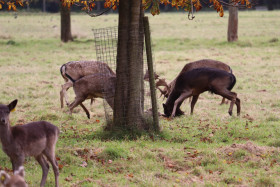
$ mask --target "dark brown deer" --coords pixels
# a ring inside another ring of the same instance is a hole
[[[115,92],[116,76],[114,75],[106,75],[98,73],[88,75],[81,78],[74,82],[73,87],[76,97],[75,95],[75,100],[68,106],[70,110],[70,114],[72,111],[76,106],[81,105],[84,110],[86,113],[88,118],[90,119],[90,115],[88,109],[87,111],[86,107],[81,103],[87,99],[92,98],[103,98],[107,101],[111,108],[113,108],[114,104],[114,96]]]
[[[107,64],[103,62],[95,61],[72,61],[62,65],[60,69],[61,74],[64,79],[66,83],[62,85],[62,90],[61,88],[60,94],[61,108],[63,108],[63,99],[64,97],[67,105],[68,105],[68,98],[66,92],[67,90],[73,86],[73,82],[87,75],[89,75],[95,73],[102,73],[106,75],[115,75],[115,74]],[[93,100],[91,97],[91,102],[92,104]]]
[[[45,121],[41,121],[33,122],[23,125],[11,126],[9,118],[10,113],[16,106],[18,100],[15,100],[8,105],[0,104],[0,139],[2,144],[2,148],[4,152],[8,155],[12,163],[12,168],[14,172],[20,168],[24,163],[25,157],[29,157],[33,156],[38,161],[42,168],[43,173],[41,182],[40,186],[44,186],[47,178],[49,167],[47,160],[51,163],[54,172],[55,178],[55,186],[58,187],[58,181],[59,171],[55,156],[55,149],[59,134],[59,128],[50,123]]]
[[[11,176],[7,173],[4,171],[0,171],[0,187],[28,187],[28,186],[24,179],[24,168],[25,167],[21,166],[18,168],[20,169],[15,171],[13,176]]]
[[[232,116],[232,108],[235,103],[237,107],[237,115],[240,115],[240,99],[236,97],[238,95],[230,90],[235,86],[236,80],[234,75],[225,71],[212,68],[198,68],[187,72],[180,74],[177,78],[174,88],[171,92],[165,104],[163,104],[165,116],[170,117],[168,116],[175,117],[177,111],[184,100],[189,97],[193,96],[191,104],[191,114],[193,114],[193,110],[198,98],[200,94],[206,91],[220,95],[230,100],[231,101],[228,113]]]
[[[213,68],[223,70],[229,73],[232,73],[232,69],[226,64],[222,62],[215,60],[207,59],[203,59],[197,61],[191,62],[185,65],[181,71],[174,80],[169,83],[168,86],[164,85],[158,85],[161,86],[165,86],[165,88],[163,90],[159,89],[161,93],[164,97],[168,98],[169,95],[174,88],[176,80],[180,74],[184,73],[197,68],[204,68],[202,67],[209,68]],[[225,99],[224,97],[221,103],[221,104],[225,103]]]

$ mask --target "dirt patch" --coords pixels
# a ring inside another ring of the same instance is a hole
[[[233,144],[230,146],[223,147],[218,149],[218,152],[221,152],[227,154],[227,155],[231,153],[231,154],[235,152],[236,151],[241,149],[246,151],[254,155],[259,156],[263,155],[269,152],[269,151],[273,151],[276,149],[271,147],[265,146],[258,146],[253,143],[249,141],[247,143],[243,144]]]
[[[227,160],[245,162],[249,161],[256,162],[257,162],[263,159],[276,152],[279,152],[279,149],[274,147],[263,146],[259,146],[249,141],[244,144],[233,144],[230,146],[222,147],[217,150],[218,153],[217,154],[221,156],[226,157]]]

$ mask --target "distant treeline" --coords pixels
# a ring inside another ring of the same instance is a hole
[[[44,11],[49,12],[55,13],[60,11],[60,0],[31,0],[29,5],[30,9],[40,11],[46,10]],[[257,5],[253,8],[256,9],[269,10],[280,9],[280,0],[257,0]],[[160,5],[160,8],[161,12],[169,12],[176,11],[176,8],[171,6],[171,5],[166,6],[164,5]],[[103,11],[104,9],[104,5],[103,7],[104,0],[96,0],[96,5],[94,9],[94,11]],[[202,6],[203,4],[203,9],[200,11],[207,11],[211,9],[207,5],[209,1],[210,0],[201,0]],[[82,7],[72,6],[70,11],[80,11]]]

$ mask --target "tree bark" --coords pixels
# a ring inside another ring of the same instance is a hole
[[[61,41],[64,42],[72,41],[73,40],[71,32],[71,19],[70,14],[71,10],[67,7],[65,7],[61,5],[60,9],[61,15]]]
[[[238,8],[236,7],[231,7],[230,5],[229,9],[229,13],[228,26],[227,38],[228,42],[230,42],[237,41],[238,39]]]
[[[143,70],[143,42],[144,38],[143,33],[143,12],[142,7],[141,0],[120,0],[119,7],[119,19],[118,38],[117,61],[117,67],[116,71],[117,75],[116,89],[114,105],[114,121],[113,123],[114,127],[123,127],[130,130],[143,130],[147,128],[144,123],[142,102],[143,96],[142,98]]]

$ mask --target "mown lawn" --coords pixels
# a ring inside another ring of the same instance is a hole
[[[181,108],[187,115],[171,120],[161,117],[160,121],[163,131],[158,135],[144,135],[134,140],[128,138],[114,139],[102,130],[105,122],[102,100],[98,100],[91,106],[86,102],[86,106],[91,109],[91,120],[87,119],[83,111],[78,106],[71,117],[65,108],[61,110],[59,98],[60,85],[64,83],[59,71],[60,66],[64,63],[75,60],[88,60],[96,58],[92,29],[117,26],[117,15],[105,15],[94,19],[81,13],[72,15],[72,32],[76,40],[65,44],[60,42],[60,14],[31,14],[19,12],[16,20],[13,13],[0,12],[0,103],[7,103],[17,98],[19,102],[16,111],[11,114],[11,123],[15,125],[40,120],[46,120],[58,126],[62,131],[57,146],[57,159],[60,166],[60,186],[222,186],[226,185],[249,186],[280,186],[280,126],[280,32],[279,11],[267,12],[241,11],[239,15],[239,41],[235,43],[227,43],[226,38],[228,14],[222,19],[214,12],[199,12],[193,21],[189,21],[186,14],[180,13],[161,14],[155,17],[149,15],[152,31],[153,47],[156,70],[160,77],[171,81],[187,62],[208,58],[222,61],[231,66],[238,81],[233,89],[241,100],[241,116],[236,118],[236,106],[232,118],[227,114],[228,105],[219,105],[221,97],[207,93],[202,94],[196,105],[193,116],[189,116],[190,108],[187,100]],[[41,178],[41,168],[34,158],[29,158],[25,163],[26,180],[30,186],[39,186]],[[11,169],[11,163],[6,155],[0,150],[0,169]],[[54,177],[51,169],[46,186],[54,186]],[[161,113],[163,100],[159,97],[158,102]],[[69,93],[72,101],[74,95],[71,89]]]

